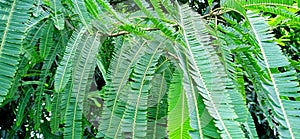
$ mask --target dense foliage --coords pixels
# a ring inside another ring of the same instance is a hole
[[[229,138],[233,139],[250,138],[300,138],[300,94],[299,81],[300,77],[300,15],[300,2],[295,0],[284,1],[280,0],[174,0],[114,0],[110,1],[102,0],[5,0],[0,2],[0,111],[0,138],[176,138]]]

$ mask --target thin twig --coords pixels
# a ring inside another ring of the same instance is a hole
[[[167,55],[172,57],[177,60],[179,59],[176,55],[171,53],[167,51],[166,52]]]
[[[66,25],[72,29],[73,30],[76,28],[66,19],[65,18]]]
[[[129,34],[129,32],[125,31],[121,31],[113,34],[107,35],[110,37],[117,37],[117,36]]]
[[[223,11],[224,8],[217,8],[213,10],[208,13],[208,14],[201,16],[201,18],[204,18],[212,16],[218,16],[228,12],[232,10],[226,10],[226,9]]]

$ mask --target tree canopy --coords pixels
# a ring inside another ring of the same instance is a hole
[[[280,0],[139,0],[5,0],[0,2],[0,131],[1,138],[65,138],[69,139],[90,138],[194,138],[221,138],[228,139],[283,138],[296,139],[300,137],[300,107],[300,59],[300,1],[294,0],[285,1]]]

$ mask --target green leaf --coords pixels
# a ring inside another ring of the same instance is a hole
[[[79,46],[82,46],[77,49],[78,54],[76,59],[74,62],[73,74],[72,83],[73,85],[72,92],[66,113],[66,119],[64,130],[64,138],[69,138],[74,139],[81,138],[82,134],[83,134],[82,129],[82,121],[83,103],[84,97],[86,92],[91,84],[89,77],[90,77],[91,73],[94,73],[95,67],[95,63],[96,57],[100,43],[98,39],[98,34],[96,34],[92,36],[87,35],[83,37],[84,38],[80,40]]]
[[[90,22],[91,18],[86,8],[85,4],[83,0],[72,0],[75,10],[76,14],[78,14],[79,17],[82,23],[89,32],[91,33],[93,32],[91,28]]]
[[[225,94],[226,78],[224,68],[221,62],[220,62],[214,49],[210,43],[209,36],[207,32],[206,27],[199,15],[197,16],[186,4],[181,8],[179,8],[180,17],[180,21],[179,23],[182,29],[183,40],[186,45],[186,51],[185,56],[187,61],[182,63],[182,67],[189,72],[185,76],[184,86],[187,93],[188,102],[193,99],[195,104],[197,98],[196,93],[200,93],[203,99],[203,101],[210,115],[213,119],[216,127],[218,127],[220,133],[222,138],[245,138],[245,137],[241,129],[240,124],[236,120],[237,116],[235,112],[231,103],[231,100],[228,94]],[[201,125],[200,123],[196,126],[191,125],[191,127],[195,129],[200,131]],[[196,133],[198,134],[193,134],[194,137],[203,138],[202,132]],[[193,105],[193,107],[189,110],[196,109],[195,113],[199,111],[198,105]],[[199,116],[196,121],[200,122]],[[193,87],[194,83],[196,88]],[[195,122],[192,121],[191,124]]]
[[[175,51],[176,57],[178,57],[179,65],[183,72],[183,75],[182,84],[187,101],[187,104],[189,112],[190,126],[189,135],[193,138],[219,138],[220,136],[216,128],[213,124],[212,118],[204,107],[205,106],[202,100],[203,99],[198,92],[193,81],[192,74],[189,73],[190,71],[189,67],[186,66],[191,64],[189,62],[190,56],[187,56],[186,49],[180,45],[176,43],[173,47]],[[185,121],[185,125],[186,123],[188,121]]]
[[[124,119],[122,119],[122,130],[126,138],[145,138],[147,131],[147,126],[148,92],[150,90],[151,86],[150,82],[153,78],[155,71],[155,66],[158,62],[158,60],[161,54],[160,45],[162,45],[158,42],[151,42],[148,50],[145,55],[143,55],[139,61],[135,66],[134,71],[132,77],[133,82],[131,82],[131,91],[128,95],[128,100],[126,105],[126,109],[124,115]]]
[[[42,2],[41,0],[34,0],[34,1],[36,5],[33,12],[33,16],[38,17],[40,15]]]
[[[105,69],[104,65],[101,60],[101,58],[98,54],[97,58],[97,62],[96,60],[97,64],[96,62],[98,69],[100,70],[102,77],[103,78],[106,83],[107,81],[107,76],[106,78],[107,74],[107,73]]]
[[[223,46],[221,48],[221,52],[224,65],[227,74],[226,91],[230,96],[232,103],[234,109],[238,117],[236,120],[245,127],[244,130],[245,135],[249,138],[254,139],[254,138],[258,138],[252,117],[246,106],[247,106],[246,102],[245,89],[245,84],[243,74],[236,64],[231,61],[234,61],[234,55],[235,54],[231,53],[230,48],[226,45],[236,45],[236,44],[227,40],[226,40],[228,44],[226,44],[219,39],[218,40],[219,46]],[[216,37],[224,39],[229,35],[224,33],[225,34],[218,33]],[[224,36],[221,35],[226,35]]]
[[[46,18],[47,19],[48,19],[50,15],[49,11],[43,10],[41,11],[40,11],[38,16],[30,19],[28,22],[27,30],[30,30],[42,22],[42,23],[46,23],[44,22]]]
[[[70,87],[70,85],[66,85],[66,86],[64,89],[64,91],[58,92],[53,91],[53,95],[51,103],[51,115],[50,126],[52,133],[54,133],[59,130],[59,124],[64,122],[61,121],[65,118],[64,117],[65,109],[68,101],[63,98],[68,95],[69,95],[68,91],[71,90]],[[59,48],[64,42],[65,36],[61,34],[59,42],[58,41],[57,45],[58,47],[56,47],[53,52],[56,54],[53,58],[55,59],[55,57],[59,51],[57,51],[61,49]],[[69,82],[68,82],[69,84],[71,83]]]
[[[65,88],[61,93],[61,95],[56,93],[57,92],[55,92],[57,97],[54,97],[58,99],[54,99],[54,101],[60,102],[60,105],[57,106],[60,107],[60,111],[56,114],[52,115],[55,116],[57,116],[55,117],[60,118],[60,123],[62,124],[66,122],[66,114],[67,108],[68,108],[70,104],[70,100],[72,93],[72,87],[73,89],[71,78],[69,82],[68,80],[68,83]],[[57,123],[56,122],[54,123],[53,121],[52,125],[55,130],[55,127]],[[53,102],[55,103],[53,105],[56,107],[56,106],[58,103]],[[52,109],[54,111],[57,109],[55,108]],[[57,96],[63,96],[60,98]],[[57,117],[58,116],[60,115],[60,117]],[[50,125],[51,127],[51,122]]]
[[[95,0],[84,0],[87,10],[91,15],[97,19],[99,15],[99,12],[97,6],[94,1]]]
[[[48,22],[48,23],[44,29],[42,33],[41,39],[40,42],[39,53],[42,59],[45,59],[49,54],[51,46],[52,48],[53,42],[53,38],[54,28],[52,22]]]
[[[246,16],[246,11],[242,6],[242,4],[237,1],[239,0],[222,0],[221,5],[221,6],[227,8],[225,9],[233,10],[237,12],[243,16]]]
[[[26,91],[28,92],[25,92],[24,97],[21,97],[23,98],[19,101],[22,103],[19,103],[18,110],[16,116],[16,126],[18,126],[18,128],[21,124],[26,114],[25,115],[25,111],[27,104],[29,101],[31,95],[35,93],[34,92],[33,88],[31,88]]]
[[[26,24],[29,18],[33,2],[32,0],[26,0],[22,1],[18,0],[8,0],[2,1],[0,3],[1,20],[0,21],[0,39],[1,37],[0,44],[0,106],[3,101],[9,90],[13,81],[13,79],[18,68],[17,66],[18,64],[19,56],[23,41],[25,37]]]
[[[129,21],[125,18],[123,18],[121,14],[117,13],[114,9],[107,1],[108,0],[96,0],[98,4],[102,7],[103,7],[104,10],[107,11],[115,17],[118,21],[122,23],[126,23],[129,24]]]
[[[156,13],[160,19],[166,19],[165,14],[162,10],[161,3],[161,1],[155,0],[150,0],[151,3]]]
[[[24,53],[24,56],[30,60],[31,60],[32,63],[36,63],[36,62],[40,61],[40,57],[38,53],[37,46],[38,41],[42,38],[42,34],[45,29],[48,22],[43,22],[45,23],[39,24],[30,29],[27,34],[25,41],[24,39],[24,44],[22,48],[22,52]]]
[[[118,101],[120,98],[125,86],[128,81],[132,68],[144,53],[147,47],[147,41],[140,38],[131,38],[126,40],[121,39],[120,41],[116,41],[115,52],[111,61],[112,61],[108,71],[107,82],[108,80],[105,90],[104,104],[102,121],[99,126],[99,131],[101,132],[97,135],[100,136],[100,134],[113,138],[120,136],[118,131],[120,131],[120,118],[124,111],[124,107],[122,106],[125,100]]]
[[[261,95],[266,97],[267,105],[269,109],[271,109],[273,120],[275,120],[277,129],[281,138],[290,138],[294,139],[300,136],[299,130],[300,126],[294,123],[300,122],[297,112],[300,107],[300,104],[292,99],[288,98],[295,98],[299,97],[298,91],[300,90],[294,70],[288,70],[284,72],[279,72],[278,68],[282,67],[286,67],[290,65],[287,59],[282,53],[279,46],[274,42],[273,36],[270,32],[269,27],[262,17],[249,11],[247,12],[247,16],[249,20],[250,26],[253,32],[253,35],[257,42],[257,48],[260,53],[257,58],[264,73],[261,75],[263,76],[260,82],[262,87],[263,91]],[[270,115],[267,112],[266,115]]]
[[[52,19],[54,22],[55,27],[59,30],[63,30],[64,28],[64,16],[63,9],[64,11],[62,4],[61,5],[61,0],[51,0],[51,7],[52,7],[54,11],[53,12],[54,15],[53,15]]]
[[[276,15],[279,16],[279,15],[290,19],[292,21],[296,22],[300,22],[300,16],[299,16],[293,12],[289,11],[286,7],[280,6],[275,6],[277,7],[272,6],[258,5],[248,5],[250,6],[245,6],[245,8],[252,10],[258,10],[263,11],[267,13],[271,13]],[[298,9],[295,9],[295,11],[298,11]],[[293,7],[289,8],[289,9],[293,9],[291,8]],[[285,20],[287,20],[286,18]]]
[[[201,102],[201,100],[200,95],[195,90],[195,86],[192,80],[191,76],[188,72],[188,67],[185,66],[188,65],[188,58],[185,54],[187,53],[181,53],[185,51],[183,47],[178,44],[176,44],[173,48],[179,60],[179,65],[180,67],[183,71],[183,73],[180,73],[183,79],[180,80],[182,85],[181,84],[182,88],[183,89],[181,93],[185,92],[184,96],[186,97],[187,101],[186,105],[188,106],[189,117],[189,121],[184,120],[181,120],[182,123],[184,121],[184,128],[188,128],[187,127],[191,128],[188,132],[191,138],[204,138],[202,127],[204,127],[204,125],[202,126],[202,122],[201,117],[200,115],[203,109],[199,108],[204,105],[202,100]],[[184,136],[185,133],[183,133],[185,129],[180,129],[180,137]],[[176,80],[176,72],[174,76],[174,80]],[[188,126],[185,124],[189,123],[190,125]],[[180,117],[183,117],[182,113]],[[209,120],[211,120],[211,117],[209,117]]]
[[[251,5],[255,4],[260,5],[274,5],[278,4],[287,5],[292,5],[293,3],[293,1],[291,0],[250,0],[252,1],[248,0],[239,0],[240,3],[244,5]]]
[[[86,31],[86,29],[85,28],[81,28],[78,32],[76,31],[75,30],[69,41],[64,54],[61,62],[56,71],[55,77],[54,88],[56,92],[60,92],[63,91],[71,76],[72,67],[73,61],[75,54],[75,52],[82,38],[82,37]]]
[[[45,96],[45,94],[44,94],[48,87],[46,86],[48,77],[51,76],[51,69],[56,57],[57,53],[59,52],[60,44],[61,43],[55,43],[57,44],[50,46],[46,46],[49,47],[49,51],[47,56],[44,61],[43,64],[41,71],[40,78],[39,80],[40,84],[37,89],[37,93],[35,93],[35,109],[34,123],[35,123],[34,128],[36,131],[40,126],[41,122],[42,111],[43,107],[43,103],[45,103],[45,100],[43,99]]]
[[[245,133],[248,138],[251,139],[257,139],[258,137],[256,129],[254,122],[250,113],[249,112],[247,116],[247,120],[244,124],[243,122],[244,129],[246,130],[246,133]]]
[[[160,138],[166,136],[167,130],[166,131],[167,123],[167,95],[166,93],[167,89],[167,85],[165,77],[165,72],[161,73],[163,74],[155,74],[151,83],[152,85],[148,95],[148,106],[147,125],[147,137],[148,139],[152,138],[153,139]]]
[[[166,24],[165,23],[156,18],[152,12],[154,11],[150,8],[149,9],[149,4],[144,0],[134,0],[134,1],[136,4],[141,10],[141,11],[145,13],[145,14],[155,26],[157,28],[164,33],[165,36],[171,40],[175,40],[176,38],[175,34],[173,33],[172,28],[171,28]]]
[[[176,71],[171,82],[168,99],[169,106],[168,104],[168,135],[171,139],[175,138],[186,139],[191,139],[188,132],[192,129],[190,126],[190,121],[188,107],[187,100],[183,86],[182,81],[183,76],[181,72],[177,71]]]
[[[221,6],[225,7],[227,9],[235,11],[239,13],[243,16],[246,17],[246,9],[250,8],[251,9],[255,9],[255,7],[261,7],[258,9],[265,11],[263,10],[275,11],[270,8],[267,7],[270,6],[275,6],[274,8],[278,10],[277,11],[279,11],[279,9],[277,9],[277,6],[283,6],[292,7],[290,6],[294,3],[293,2],[292,0],[221,0]]]

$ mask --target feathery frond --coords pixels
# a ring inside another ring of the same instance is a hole
[[[229,95],[232,100],[232,104],[235,111],[238,117],[236,120],[242,125],[246,136],[253,139],[254,138],[258,138],[255,127],[248,128],[254,124],[252,117],[246,106],[245,93],[244,84],[243,74],[241,71],[234,62],[233,58],[234,54],[230,51],[230,48],[226,45],[234,45],[233,43],[223,44],[219,39],[219,43],[221,44],[221,52],[225,69],[226,72],[228,77],[227,76],[226,87],[226,93],[230,94]],[[224,37],[219,35],[218,37],[224,39],[226,39]]]
[[[249,5],[253,4],[266,5],[280,4],[285,5],[292,5],[293,3],[293,1],[291,0],[250,0],[252,1],[248,0],[237,0],[243,5]]]
[[[0,105],[6,97],[8,90],[11,86],[14,76],[17,70],[17,67],[22,44],[22,42],[25,38],[26,24],[29,18],[31,10],[30,9],[33,4],[33,0],[26,0],[22,1],[16,0],[9,0],[5,1],[1,1],[0,4],[1,9],[0,10],[1,14],[0,27],[0,39],[1,37],[0,46]]]
[[[155,74],[152,81],[151,82],[152,86],[149,92],[148,97],[148,101],[147,128],[147,138],[151,138],[153,139],[160,138],[166,136],[167,130],[166,131],[167,121],[167,93],[167,83],[165,77],[166,72],[164,72],[160,74]]]
[[[125,85],[128,81],[132,68],[144,53],[148,41],[144,41],[140,38],[133,39],[133,37],[130,42],[128,39],[123,40],[126,42],[121,41],[117,41],[115,53],[113,57],[112,62],[109,69],[107,78],[108,82],[105,89],[106,95],[104,99],[105,103],[104,104],[102,122],[99,127],[100,133],[106,136],[114,138],[114,137],[119,136],[117,131],[121,130],[120,129],[120,116],[122,116],[124,109],[119,103],[126,103],[126,100],[119,101],[117,100],[121,97],[121,93],[124,89]]]
[[[235,11],[239,13],[243,16],[246,17],[246,9],[251,9],[256,10],[258,9],[265,12],[271,12],[275,14],[280,14],[288,17],[293,19],[297,19],[297,21],[299,17],[296,17],[298,16],[287,13],[285,13],[284,14],[283,9],[277,7],[280,6],[286,7],[290,7],[292,8],[293,1],[291,0],[222,0],[221,3],[224,8]],[[275,9],[272,9],[273,8]]]
[[[161,54],[161,46],[163,42],[150,42],[148,49],[145,54],[141,58],[137,64],[134,69],[131,86],[131,92],[128,96],[128,100],[126,104],[126,107],[124,115],[124,119],[122,119],[122,133],[123,131],[126,138],[145,138],[147,131],[147,116],[148,92],[152,86],[150,82],[153,78],[155,71],[155,67]]]
[[[19,103],[18,109],[16,117],[16,126],[20,126],[22,122],[25,115],[26,115],[25,112],[26,107],[28,102],[29,102],[31,95],[31,93],[32,95],[34,91],[33,88],[30,88],[30,90],[29,88],[20,102],[22,103]]]
[[[64,28],[64,15],[62,11],[63,11],[63,7],[61,3],[61,0],[51,0],[50,3],[51,1],[51,5],[54,11],[53,10],[53,15],[52,19],[56,28],[59,30],[63,30]]]
[[[74,6],[76,14],[78,14],[79,17],[82,23],[89,32],[92,33],[92,29],[90,24],[91,18],[85,6],[84,0],[72,0],[72,2]]]
[[[78,31],[74,31],[74,32],[69,41],[67,46],[62,60],[56,71],[55,78],[54,87],[56,92],[62,92],[68,82],[72,74],[71,73],[73,67],[72,66],[73,60],[75,56],[75,52],[82,38],[82,37],[86,31],[86,29],[84,28],[82,28]]]
[[[232,103],[228,94],[224,94],[225,88],[225,81],[226,81],[224,69],[221,64],[214,49],[210,44],[209,36],[207,34],[203,21],[201,21],[200,16],[196,16],[186,5],[179,9],[181,18],[179,23],[183,30],[183,38],[186,45],[186,57],[189,57],[189,59],[186,66],[189,76],[185,75],[186,80],[185,85],[190,85],[196,84],[195,88],[185,87],[190,89],[190,91],[187,91],[187,98],[189,99],[188,93],[193,93],[189,96],[194,96],[193,99],[196,100],[195,93],[200,93],[206,106],[206,108],[215,121],[215,125],[221,133],[221,137],[226,138],[243,138],[245,137],[242,131],[238,122],[232,119],[238,118],[234,111]],[[200,123],[197,128],[201,128]]]
[[[48,54],[43,63],[42,70],[42,71],[40,74],[40,78],[39,80],[41,84],[37,89],[37,93],[35,93],[35,104],[36,102],[35,109],[35,114],[34,119],[33,117],[35,123],[34,127],[36,130],[40,127],[41,121],[42,111],[44,100],[45,99],[43,99],[45,95],[44,93],[46,92],[47,80],[48,77],[51,76],[51,68],[55,60],[56,56],[59,51],[59,46],[60,46],[58,42],[54,45],[50,46],[46,46],[49,50]],[[53,26],[51,23],[50,24]]]
[[[78,56],[77,60],[73,61],[73,74],[72,83],[73,85],[72,92],[69,103],[69,107],[67,107],[66,115],[66,119],[64,131],[64,137],[67,138],[73,138],[71,139],[81,138],[82,134],[82,123],[81,123],[83,108],[83,99],[88,87],[90,86],[89,81],[90,74],[94,72],[96,55],[99,49],[98,48],[100,44],[99,40],[98,39],[98,34],[96,34],[92,36],[87,35],[80,40],[78,51],[79,52],[77,56]]]
[[[41,58],[44,59],[47,57],[53,44],[53,37],[54,29],[53,24],[52,22],[48,22],[42,33],[42,35],[40,41],[39,53]]]
[[[182,77],[182,73],[178,71],[177,70],[174,74],[170,87],[169,93],[168,118],[168,135],[170,138],[174,138],[187,139],[191,138],[189,135],[189,130],[191,130],[190,123],[189,113],[188,109],[187,100],[184,89],[183,90]]]
[[[298,82],[296,81],[295,70],[287,70],[283,72],[279,72],[278,68],[288,66],[289,64],[288,60],[284,56],[281,51],[279,47],[274,42],[268,26],[265,22],[264,19],[253,13],[249,11],[247,14],[251,28],[253,32],[253,35],[257,42],[257,50],[261,53],[256,57],[264,73],[261,82],[264,92],[263,96],[266,96],[267,104],[266,104],[274,115],[273,121],[274,119],[278,124],[277,128],[280,136],[283,138],[290,138],[294,139],[299,137],[299,133],[300,127],[296,123],[300,120],[298,116],[297,112],[300,107],[299,103],[289,98],[294,98],[299,97],[299,93],[296,92],[300,90]]]
[[[121,0],[0,0],[0,131],[0,138],[72,138],[158,138],[203,139],[210,138],[237,139],[276,138],[287,138],[296,139],[300,138],[299,116],[300,112],[299,61],[298,50],[299,38],[299,0],[207,0],[204,5],[204,0],[134,0],[133,2]],[[268,22],[254,12],[259,12],[261,16],[272,19]],[[188,6],[205,15],[200,16]],[[271,29],[277,34],[272,36]],[[280,46],[274,42],[280,42]]]

